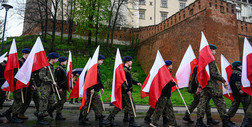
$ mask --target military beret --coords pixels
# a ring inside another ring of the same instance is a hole
[[[52,52],[48,54],[48,58],[54,59],[59,58],[59,54],[55,52]]]
[[[166,66],[168,66],[172,64],[172,61],[168,60],[165,61]]]
[[[217,46],[213,45],[214,44],[209,44],[211,50],[212,49],[214,50],[217,49]]]
[[[240,61],[236,61],[232,63],[233,68],[234,67],[241,66],[242,64],[242,62]]]
[[[98,60],[104,59],[106,58],[102,55],[99,55],[98,58]]]
[[[130,56],[125,56],[123,59],[124,62],[131,61],[132,61],[132,57]]]
[[[59,57],[58,61],[61,62],[67,61],[67,57],[62,56],[60,57]]]
[[[22,51],[22,53],[30,53],[31,51],[31,49],[29,48],[24,48]]]

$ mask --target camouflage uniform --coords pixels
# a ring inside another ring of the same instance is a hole
[[[81,110],[81,114],[85,119],[88,114],[87,111],[90,99],[90,90],[93,89],[94,89],[94,93],[92,99],[90,107],[92,107],[94,111],[96,116],[98,117],[96,118],[101,118],[103,109],[101,101],[98,93],[101,90],[99,89],[104,89],[104,87],[101,81],[100,76],[100,68],[98,65],[97,70],[97,84],[89,88],[88,89],[87,95],[87,99],[85,103],[85,104]]]
[[[221,90],[219,85],[217,81],[219,80],[220,81],[223,83],[225,83],[226,82],[224,78],[220,75],[220,73],[218,69],[215,61],[214,61],[210,63],[209,62],[210,77],[210,81],[208,81],[208,85],[204,88],[200,94],[200,99],[197,110],[197,118],[200,119],[204,117],[204,114],[206,110],[206,106],[210,99],[212,98],[216,106],[222,120],[226,120],[227,118],[226,109],[226,105],[222,94],[222,90]]]
[[[6,64],[6,61],[2,61],[4,62],[0,63],[0,86],[2,86],[6,80],[5,80],[4,76],[4,72]],[[6,98],[6,91],[3,91],[1,88],[0,90],[0,107],[2,110],[2,106]]]
[[[173,126],[177,126],[175,117],[172,103],[170,99],[171,93],[171,88],[176,85],[176,83],[172,81],[170,81],[163,89],[161,93],[161,95],[158,100],[155,107],[152,117],[152,119],[151,123],[153,124],[157,124],[158,121],[161,115],[164,111],[164,110],[168,110],[165,112],[169,113],[167,114],[170,120],[169,125]]]
[[[236,113],[239,107],[240,103],[244,104],[243,105],[244,112],[246,112],[247,109],[249,104],[249,97],[245,92],[242,96],[239,92],[241,89],[241,70],[238,68],[234,68],[234,69],[231,75],[230,80],[230,86],[232,90],[232,94],[234,99],[231,106],[230,107],[228,113],[228,115],[230,118],[234,116]]]
[[[40,88],[40,92],[41,94],[39,104],[39,111],[38,115],[41,117],[46,116],[46,111],[55,108],[55,96],[54,92],[53,81],[49,70],[48,67],[50,67],[52,72],[52,75],[54,75],[54,67],[51,63],[49,66],[42,68],[41,68],[39,72],[39,76],[42,81]]]
[[[57,85],[58,89],[62,89],[62,92],[59,93],[61,98],[61,100],[58,100],[56,108],[56,112],[57,114],[61,114],[61,112],[63,108],[65,101],[66,103],[67,96],[67,92],[68,88],[67,81],[66,72],[64,68],[66,68],[60,64],[55,70],[55,76],[57,80]]]
[[[245,113],[245,118],[247,118],[252,119],[252,96],[249,96],[249,105]],[[252,121],[251,120],[251,122],[252,122]]]
[[[24,114],[28,108],[30,104],[32,99],[33,99],[35,106],[35,107],[38,112],[39,108],[39,98],[40,98],[38,89],[34,90],[32,90],[31,86],[39,87],[37,86],[40,84],[37,84],[35,78],[34,80],[35,75],[38,75],[38,71],[40,70],[37,71],[32,73],[31,77],[31,81],[30,82],[29,87],[23,88],[25,89],[24,96],[25,98],[23,106],[22,104],[21,112],[19,113]]]

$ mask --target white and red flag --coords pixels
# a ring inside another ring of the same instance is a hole
[[[70,86],[71,82],[72,70],[72,58],[71,51],[69,51],[69,54],[68,61],[66,75],[67,73],[67,79],[68,89],[69,94],[70,92]]]
[[[85,76],[87,71],[88,71],[89,63],[90,65],[91,58],[89,58],[89,59],[82,71],[79,77],[74,86],[74,88],[73,88],[69,97],[69,99],[83,97],[83,92],[85,80]]]
[[[161,95],[162,90],[173,78],[162,57],[159,51],[157,51],[157,53],[155,61],[147,77],[144,82],[142,87],[141,88],[141,98],[143,98],[147,96],[149,96],[149,105],[153,108],[155,108],[156,103],[159,98]]]
[[[19,67],[19,63],[17,51],[15,39],[13,39],[9,53],[9,55],[7,59],[6,68],[5,66],[4,76],[6,80],[6,81],[2,86],[3,91],[9,91],[13,92],[15,90],[14,79],[14,69],[18,69]]]
[[[16,89],[20,89],[26,87],[30,86],[29,85],[30,80],[32,72],[33,72],[42,68],[42,67],[49,66],[45,52],[41,41],[39,37],[38,37],[35,44],[34,45],[28,57],[24,63],[15,76],[16,80],[17,78]]]
[[[244,40],[243,56],[242,67],[242,75],[241,82],[242,80],[241,90],[248,94],[248,95],[252,96],[252,84],[251,86],[252,80],[252,48],[248,40],[247,39],[246,37]]]
[[[3,62],[8,52],[7,52],[1,56],[0,59],[0,63]]]
[[[119,49],[117,49],[116,57],[115,62],[113,78],[112,86],[111,103],[115,105],[117,107],[122,110],[122,98],[121,85],[126,81],[126,77],[122,61]]]
[[[222,84],[223,96],[227,98],[232,101],[233,101],[232,91],[230,85],[230,80],[231,74],[233,70],[231,65],[224,56],[224,55],[221,54],[221,67],[222,77],[226,80],[228,85],[228,89],[227,90],[226,90],[223,83]],[[227,91],[228,90],[230,96],[229,97]]]
[[[188,87],[189,85],[189,83],[190,77],[193,72],[193,70],[197,64],[197,60],[194,53],[192,48],[190,44],[183,58],[177,71],[175,76],[175,80],[179,89],[180,88]],[[177,88],[178,87],[174,86],[172,88],[172,92],[176,90]]]
[[[99,51],[100,46],[98,46],[95,52],[94,53],[94,54],[91,61],[90,60],[89,70],[87,72],[85,81],[84,86],[83,95],[82,102],[80,108],[81,109],[85,104],[87,97],[86,99],[87,89],[97,84],[97,66]]]
[[[215,60],[215,59],[212,53],[209,45],[205,36],[203,32],[202,31],[202,35],[200,47],[198,63],[197,78],[198,81],[202,88],[203,88],[208,85],[207,84],[210,79],[209,66],[208,64]]]

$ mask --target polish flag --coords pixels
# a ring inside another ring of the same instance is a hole
[[[180,88],[188,87],[189,86],[189,82],[191,74],[193,73],[193,70],[197,64],[197,61],[195,55],[191,46],[190,44],[182,60],[175,76],[175,80],[179,89]],[[178,87],[174,86],[172,88],[172,92],[176,90],[177,88]]]
[[[156,103],[159,98],[161,95],[162,90],[173,78],[162,57],[159,51],[157,51],[157,53],[155,61],[146,79],[145,80],[141,89],[141,98],[143,98],[147,96],[149,96],[149,105],[153,108],[155,108]]]
[[[251,86],[252,80],[252,48],[248,40],[247,39],[246,37],[244,40],[243,56],[242,67],[242,77],[241,79],[242,83],[241,87],[242,91],[243,91],[249,95],[252,96],[252,84]]]
[[[71,82],[72,70],[72,58],[71,51],[69,51],[68,64],[66,73],[67,75],[67,79],[68,89],[69,94],[70,92],[70,86]]]
[[[202,36],[201,40],[199,56],[198,62],[197,79],[202,88],[203,88],[208,85],[207,84],[210,79],[209,65],[208,64],[215,60],[214,56],[212,54],[211,50],[207,41],[203,32],[202,31]]]
[[[41,41],[39,37],[38,37],[35,44],[34,45],[27,59],[23,65],[19,70],[15,76],[16,80],[17,78],[16,89],[19,89],[30,86],[29,85],[30,80],[31,76],[31,73],[42,68],[42,67],[49,66],[45,52]]]
[[[97,84],[97,66],[99,51],[100,46],[98,46],[93,56],[91,61],[90,62],[89,69],[86,75],[86,77],[84,85],[83,95],[82,102],[80,108],[81,109],[85,104],[87,97],[86,99],[87,89]]]
[[[228,91],[230,95],[229,97],[228,94],[224,86],[224,84],[222,84],[223,96],[227,98],[232,101],[233,101],[232,91],[230,85],[230,80],[231,74],[233,70],[232,71],[232,67],[231,65],[223,55],[221,53],[221,67],[222,77],[227,81],[228,87]]]
[[[117,47],[117,50],[115,62],[113,78],[112,88],[111,103],[115,105],[117,107],[122,110],[122,98],[121,85],[126,81],[126,77],[122,61],[119,49]]]
[[[69,97],[69,99],[82,97],[83,96],[83,92],[85,80],[86,73],[88,70],[89,65],[91,60],[91,58],[89,58],[89,59],[82,71],[77,81],[76,80],[76,84],[74,86],[74,88],[73,88]]]
[[[9,91],[13,92],[15,90],[14,79],[14,69],[17,68],[15,69],[19,68],[19,63],[18,56],[17,52],[15,39],[13,39],[9,53],[9,55],[7,59],[6,68],[5,66],[4,76],[6,80],[4,84],[3,84],[1,88],[4,90],[2,91]]]
[[[1,56],[0,59],[0,63],[3,62],[8,52],[7,52]]]

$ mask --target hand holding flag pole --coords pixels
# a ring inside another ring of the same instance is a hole
[[[50,73],[50,74],[52,78],[53,82],[55,82],[55,80],[51,70],[50,66],[48,66]],[[56,86],[55,88],[56,92],[59,100],[61,100],[61,98],[59,94],[58,88]]]
[[[172,80],[176,83],[176,87],[181,97],[184,104],[186,108],[188,113],[190,114],[190,112],[188,108],[182,95],[177,85],[177,84],[174,79]]]

